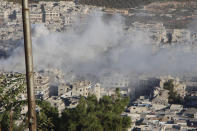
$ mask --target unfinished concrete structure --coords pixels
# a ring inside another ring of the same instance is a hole
[[[34,78],[35,83],[34,86],[34,91],[36,99],[45,100],[49,97],[49,77],[45,77],[40,75],[41,74],[35,73]]]

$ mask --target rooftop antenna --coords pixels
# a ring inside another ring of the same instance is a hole
[[[28,105],[28,115],[29,131],[36,131],[36,116],[35,105],[35,101],[34,88],[33,90],[34,84],[33,86],[34,79],[33,64],[32,47],[31,31],[30,24],[30,17],[28,4],[28,0],[22,0],[22,7],[23,25],[24,43],[25,56],[26,70],[27,89]]]

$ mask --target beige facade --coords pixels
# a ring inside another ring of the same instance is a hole
[[[145,113],[149,113],[152,111],[147,107],[133,106],[129,107],[130,114],[131,113],[136,113],[141,114]]]
[[[68,91],[70,87],[68,85],[62,84],[58,86],[58,96],[64,95],[67,91],[68,93]]]
[[[42,17],[43,17],[42,13],[31,13],[30,16],[31,22],[34,23],[42,23]]]
[[[101,99],[101,89],[100,84],[97,83],[92,89],[91,87],[90,94],[91,94],[95,95],[99,101],[100,97]]]
[[[44,100],[48,98],[49,96],[49,77],[46,77],[39,75],[37,72],[34,77],[34,82],[35,80],[34,85],[34,91],[36,99],[39,99]]]
[[[87,97],[90,92],[91,87],[91,83],[88,81],[75,81],[77,82],[73,82],[69,84],[65,85],[64,84],[59,86],[58,89],[58,95],[61,96],[63,95],[65,97],[80,96],[82,96]],[[99,90],[98,90],[99,88],[95,88],[95,92],[99,92]]]
[[[78,81],[80,82],[75,82],[71,84],[72,88],[71,86],[72,94],[72,96],[83,96],[87,97],[89,92],[89,90],[91,87],[91,83],[87,81]]]
[[[174,29],[173,32],[172,37],[172,41],[175,42],[182,42],[187,41],[191,39],[191,34],[189,30],[181,29]]]

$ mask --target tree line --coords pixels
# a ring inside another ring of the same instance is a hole
[[[95,95],[89,95],[87,98],[81,97],[78,104],[76,108],[71,108],[73,109],[66,108],[62,113],[61,117],[59,117],[58,109],[54,107],[51,106],[49,102],[43,101],[38,101],[36,102],[39,107],[41,111],[37,112],[37,130],[40,131],[126,131],[129,126],[130,126],[131,122],[131,121],[130,117],[126,116],[122,116],[121,114],[125,109],[129,103],[129,98],[127,97],[122,97],[120,94],[118,89],[117,88],[115,95],[111,96],[105,96],[103,97],[98,101]],[[19,107],[21,106],[19,106],[15,109],[15,113],[11,116],[9,111],[5,112],[0,122],[2,131],[7,131],[11,128],[9,127],[11,126],[13,130],[18,131],[23,131],[28,126],[27,117],[24,121],[22,125],[18,126],[17,126],[13,123],[20,117],[20,113],[21,109]],[[13,119],[11,124],[10,124],[11,120],[10,117]]]
[[[37,120],[38,118],[38,130],[43,131],[53,130],[64,131],[126,131],[129,126],[130,126],[131,122],[131,121],[130,117],[126,116],[121,116],[121,114],[125,109],[129,102],[129,98],[128,97],[124,98],[120,96],[119,90],[116,90],[116,94],[113,96],[105,96],[103,97],[98,101],[95,95],[90,95],[86,98],[82,97],[79,101],[79,103],[76,108],[71,108],[73,109],[66,108],[63,112],[61,117],[58,117],[58,112],[56,108],[50,107],[50,105],[45,103],[43,110],[39,114]]]

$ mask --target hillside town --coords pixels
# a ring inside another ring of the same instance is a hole
[[[126,115],[131,116],[131,119],[133,123],[132,128],[132,130],[146,130],[159,131],[184,130],[196,130],[197,126],[196,125],[196,115],[197,111],[196,107],[195,100],[196,95],[192,94],[191,91],[192,89],[195,93],[196,91],[194,82],[192,87],[190,87],[189,81],[185,79],[186,80],[181,80],[177,78],[174,78],[170,76],[166,76],[164,77],[160,77],[160,78],[157,84],[158,84],[153,90],[153,94],[152,98],[145,96],[141,96],[133,102],[131,106],[127,108],[127,112],[123,113],[123,115]],[[170,103],[169,96],[170,95],[169,90],[166,90],[164,86],[167,81],[168,83],[171,79],[174,86],[175,93],[176,92],[184,102],[174,104]]]
[[[180,131],[195,131],[197,128],[197,76],[189,74],[178,76],[180,77],[166,76],[146,76],[143,74],[136,76],[133,74],[126,75],[117,73],[107,73],[97,80],[93,81],[73,78],[67,80],[68,76],[58,69],[44,69],[46,70],[34,71],[34,92],[36,100],[49,102],[51,106],[57,108],[60,117],[65,109],[71,109],[76,108],[79,103],[81,97],[86,98],[90,95],[95,95],[98,101],[104,96],[108,96],[115,97],[118,88],[123,98],[130,97],[130,102],[121,116],[127,116],[131,118],[130,128],[127,131]],[[145,7],[140,13],[138,9],[115,9],[85,5],[81,5],[74,1],[68,1],[50,2],[38,1],[40,2],[30,3],[31,21],[32,24],[41,24],[48,28],[49,31],[54,32],[64,32],[68,30],[72,30],[72,26],[76,21],[80,21],[84,25],[85,19],[95,11],[101,11],[108,15],[113,14],[119,14],[125,17],[129,20],[135,17],[135,21],[133,20],[124,25],[124,30],[128,33],[134,34],[138,31],[148,32],[152,41],[156,45],[175,44],[180,43],[195,44],[197,37],[197,32],[184,28],[172,28],[164,22],[158,21],[143,21],[145,16],[154,17],[159,14],[154,14],[154,5]],[[21,4],[0,0],[0,58],[8,57],[9,53],[18,46],[18,42],[23,39],[22,15]],[[27,98],[26,81],[24,73],[4,71],[0,69],[0,87],[4,90],[0,90],[0,92],[6,99],[0,97],[0,100],[4,99],[3,103],[0,107],[0,114],[4,113],[9,105],[4,103],[10,101],[11,104],[17,101],[23,103],[17,106],[20,107],[20,116],[18,120],[14,121],[17,126],[24,124],[28,111],[28,105],[24,102]],[[173,11],[163,13],[158,17],[167,17],[166,19],[173,18]],[[41,112],[42,108],[38,105],[36,107],[36,112]],[[188,19],[180,15],[180,19],[177,15],[177,20]],[[197,15],[197,10],[192,13],[194,19]],[[9,96],[9,94],[15,94],[13,97]],[[190,12],[189,9],[184,12]],[[153,13],[147,12],[151,10]]]
[[[182,7],[178,7],[173,10],[168,12],[166,11],[161,12],[161,11],[156,12],[157,5],[152,5],[148,6],[143,9],[115,9],[109,8],[99,7],[88,5],[81,5],[76,2],[70,1],[48,2],[40,1],[38,2],[30,3],[30,10],[31,14],[30,16],[32,24],[42,24],[46,26],[51,32],[63,32],[71,29],[72,25],[77,21],[80,21],[81,25],[85,24],[85,19],[89,16],[99,11],[103,12],[108,15],[113,14],[120,14],[126,18],[125,29],[128,33],[134,33],[137,31],[141,31],[148,32],[150,36],[155,44],[170,43],[194,43],[197,38],[197,34],[193,30],[185,28],[171,28],[172,22],[169,22],[169,19],[176,20],[178,24],[182,21],[187,21],[188,17],[191,19],[195,19],[197,15],[197,11],[192,11],[192,13],[190,9],[185,9],[185,13],[180,14],[176,15],[177,11]],[[17,3],[1,0],[0,5],[0,40],[3,44],[0,45],[0,55],[6,57],[9,51],[13,50],[17,45],[17,41],[22,40],[23,33],[22,26],[22,14],[21,5]],[[191,17],[184,15],[188,13]],[[148,16],[148,21],[146,20]]]
[[[94,84],[89,81],[79,81],[65,82],[64,77],[61,72],[55,69],[44,72],[34,74],[35,83],[34,87],[34,91],[36,99],[42,101],[48,101],[52,106],[57,108],[60,116],[62,112],[65,108],[75,108],[78,104],[80,97],[85,97],[86,99],[88,95],[95,95],[98,100],[104,96],[114,96],[117,88],[120,88],[120,93],[123,97],[130,96],[133,98],[130,103],[126,110],[121,114],[124,116],[129,116],[131,119],[131,128],[128,130],[145,130],[166,131],[174,129],[175,130],[195,130],[197,127],[197,110],[196,106],[197,98],[197,82],[195,81],[195,77],[186,77],[181,80],[179,78],[175,78],[171,76],[164,76],[156,78],[148,78],[139,80],[138,85],[132,85],[130,81],[125,83],[125,77],[120,75],[121,79],[118,81],[116,80],[117,76],[108,78],[111,82],[115,82],[115,84],[100,84],[102,83],[106,83],[106,81],[99,83]],[[2,87],[5,87],[3,92],[7,93],[12,90],[22,87],[20,93],[15,96],[15,100],[22,101],[27,100],[25,81],[25,75],[20,73],[10,72],[1,72],[0,83]],[[167,82],[172,82],[173,86],[173,90],[175,91],[182,101],[173,104],[170,99],[169,95],[170,90],[165,88]],[[21,116],[20,120],[15,121],[17,125],[23,124],[22,123],[28,110],[27,105],[23,105],[21,108]],[[1,104],[1,112],[4,112],[6,107]],[[58,81],[55,87],[53,81],[54,77]],[[54,74],[55,77],[47,76],[49,72]],[[37,107],[38,112],[40,107]]]

